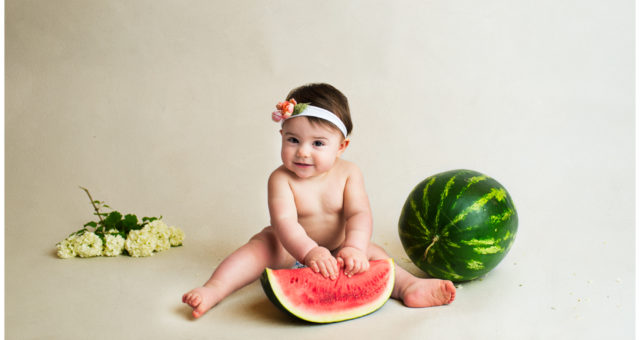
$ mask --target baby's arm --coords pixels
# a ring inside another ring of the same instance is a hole
[[[284,248],[298,261],[305,264],[311,268],[316,272],[333,279],[337,278],[338,269],[337,262],[328,249],[321,247],[312,239],[308,236],[303,228],[298,222],[297,212],[295,204],[295,200],[285,175],[276,170],[270,177],[268,187],[268,201],[271,220],[271,224]]]
[[[358,168],[354,165],[345,186],[344,199],[344,212],[346,220],[346,238],[343,247],[337,255],[339,261],[344,263],[345,269],[345,274],[349,276],[368,270],[369,266],[367,255],[367,249],[370,242],[372,231],[372,217],[368,197],[365,190],[364,181],[362,174]]]

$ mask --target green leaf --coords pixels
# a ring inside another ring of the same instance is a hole
[[[81,229],[77,231],[70,234],[69,235],[68,237],[70,237],[74,235],[77,235],[85,231],[84,227],[83,229]]]
[[[309,104],[307,103],[300,103],[296,105],[295,104],[294,109],[291,116],[296,115],[302,112],[307,108]]]
[[[162,216],[158,217],[144,217],[143,216],[142,221],[145,222],[149,223],[162,218]]]
[[[114,228],[118,229],[118,222],[120,222],[122,218],[122,214],[117,211],[112,211],[114,212],[109,213],[107,217],[105,218],[103,222],[103,226],[108,230],[112,228]]]
[[[128,214],[126,215],[125,215],[123,223],[124,223],[124,226],[132,227],[137,225],[138,223],[138,219],[136,215],[132,214]]]
[[[87,223],[83,226],[85,227],[89,226],[95,228],[97,227],[97,223],[93,221]]]
[[[83,228],[84,229],[81,229],[69,235],[69,237],[73,235],[79,236],[83,234],[83,233],[87,231],[87,230]]]
[[[122,222],[122,232],[126,235],[128,234],[130,230],[133,230],[137,228],[138,224],[138,220],[136,215],[131,214],[127,214]]]

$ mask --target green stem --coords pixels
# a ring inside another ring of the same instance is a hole
[[[439,240],[439,236],[437,235],[435,235],[431,243],[426,249],[423,256],[423,260],[426,260],[427,256],[429,251],[435,243]]]
[[[96,213],[100,220],[100,222],[103,222],[103,219],[99,211],[99,208],[96,206],[92,197],[88,190],[88,189],[85,188],[81,186],[79,187],[86,192],[96,212]]]

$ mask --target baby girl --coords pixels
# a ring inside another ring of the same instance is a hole
[[[356,165],[340,158],[350,144],[349,134],[353,130],[347,98],[333,86],[326,84],[310,84],[296,88],[289,93],[285,102],[279,103],[272,117],[276,122],[283,121],[280,132],[282,139],[281,153],[282,165],[273,171],[268,181],[268,202],[271,224],[255,235],[245,244],[222,261],[205,284],[183,295],[182,301],[193,308],[193,317],[198,318],[228,295],[259,278],[265,268],[290,268],[298,261],[326,278],[336,279],[340,271],[349,277],[369,270],[369,260],[390,258],[383,249],[370,241],[372,233],[372,215],[362,173]],[[451,281],[418,278],[396,265],[395,272],[396,277],[392,297],[402,301],[407,307],[427,307],[452,303],[455,297],[455,287]]]

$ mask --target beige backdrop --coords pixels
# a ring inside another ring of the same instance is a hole
[[[634,2],[630,1],[564,0],[414,1],[27,1],[6,1],[6,136],[5,321],[7,338],[139,339],[146,338],[322,338],[370,334],[374,337],[508,339],[632,337],[634,324]],[[461,285],[456,302],[449,306],[415,311],[391,300],[379,311],[363,319],[322,327],[293,323],[272,306],[255,283],[235,294],[195,323],[179,299],[183,292],[203,282],[222,258],[267,224],[266,179],[279,162],[279,127],[269,119],[273,106],[293,87],[309,82],[329,82],[343,91],[350,101],[355,127],[350,146],[344,157],[358,164],[364,172],[374,214],[374,240],[387,248],[400,265],[422,275],[407,259],[397,236],[397,219],[407,194],[421,179],[441,171],[465,167],[489,174],[509,189],[518,209],[521,225],[514,247],[503,263],[481,281]],[[58,260],[54,244],[92,219],[92,209],[79,184],[121,212],[161,216],[187,233],[186,245],[148,258],[84,259]]]

